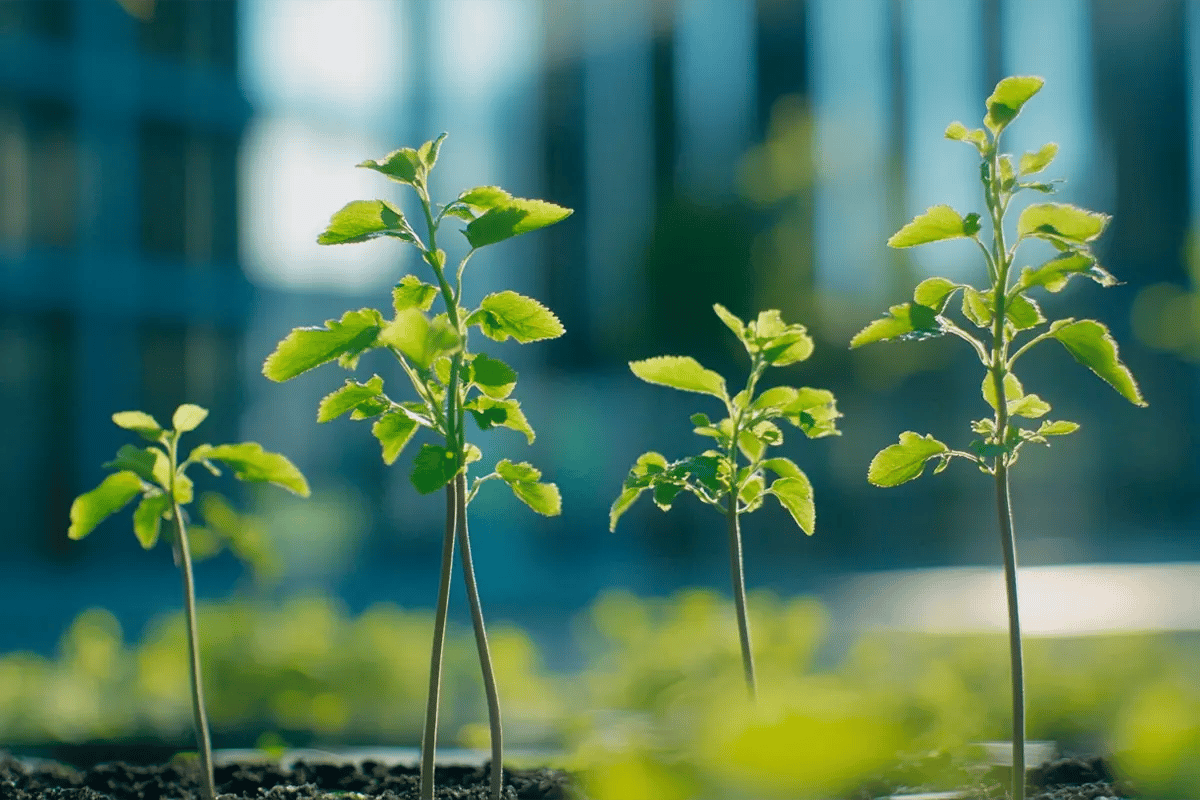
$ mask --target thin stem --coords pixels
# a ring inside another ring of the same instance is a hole
[[[1022,355],[1033,346],[1039,342],[1052,338],[1051,332],[1045,332],[1032,338],[1019,348],[1007,361],[1007,368],[1010,370],[1020,356]]]
[[[485,624],[474,573],[467,525],[466,506],[467,484],[465,469],[457,474],[454,483],[459,521],[458,530],[462,568],[470,609],[488,708],[492,756],[490,790],[492,800],[500,800],[503,780],[503,739],[501,714],[497,689],[491,661]]]
[[[1019,619],[1016,574],[1016,547],[1012,521],[1007,466],[1002,459],[997,462],[996,475],[996,498],[998,517],[1004,561],[1009,633],[1012,698],[1012,713],[1013,745],[1012,800],[1023,800],[1025,785],[1025,707],[1022,644]]]
[[[730,499],[726,512],[728,527],[731,581],[733,586],[743,665],[746,682],[751,699],[756,700],[756,681],[746,604],[741,540],[736,496],[731,492]]]
[[[988,355],[983,343],[957,325],[947,319],[943,324],[945,331],[962,339],[972,346],[980,360],[985,366],[989,366]]]
[[[201,792],[203,800],[216,800],[215,784],[213,772],[210,736],[203,698],[202,676],[200,663],[194,589],[190,550],[181,508],[175,494],[177,470],[178,432],[168,438],[168,452],[171,471],[167,490],[171,499],[176,531],[174,544],[176,559],[182,575],[192,697],[193,719],[199,757],[201,777]]]
[[[421,744],[420,789],[420,800],[432,800],[434,792],[434,771],[442,666],[456,529],[456,504],[453,486],[449,484],[446,488],[446,507],[440,578],[437,605],[435,613],[433,642],[431,649],[429,684],[425,722]]]

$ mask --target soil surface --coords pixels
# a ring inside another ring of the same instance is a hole
[[[901,766],[865,785],[854,796],[854,800],[874,800],[881,797],[913,795],[918,797],[925,793],[945,792],[948,788],[946,783],[962,792],[961,800],[1005,800],[1010,785],[1011,767],[972,767],[953,764],[948,756],[936,756]],[[1131,782],[1116,779],[1107,761],[1097,756],[1069,756],[1048,761],[1027,771],[1026,800],[1125,800],[1139,796]],[[932,773],[941,776],[937,784],[928,783],[928,778]]]
[[[256,800],[355,800],[366,797],[388,800],[418,799],[418,769],[406,766],[387,766],[371,761],[353,764],[300,763],[285,769],[270,763],[239,763],[216,767],[215,776],[219,800],[251,799]],[[49,761],[32,766],[4,756],[0,761],[0,800],[176,800],[199,796],[198,773],[187,763],[146,766],[117,762],[102,764],[82,770]],[[572,800],[573,778],[562,770],[504,770],[504,800]],[[435,769],[436,797],[457,800],[487,800],[489,774],[485,768],[446,766]]]

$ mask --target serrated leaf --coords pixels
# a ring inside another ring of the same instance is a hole
[[[631,371],[642,380],[651,383],[681,390],[711,395],[723,400],[727,398],[727,393],[724,378],[717,373],[705,368],[693,358],[688,356],[661,356],[629,363]]]
[[[797,427],[810,439],[820,438],[831,435],[841,435],[836,426],[836,420],[843,415],[837,410],[835,396],[829,390],[802,387],[797,390],[796,399],[785,408],[785,418],[793,425]]]
[[[363,242],[384,236],[397,238],[411,243],[416,241],[401,211],[386,200],[351,201],[332,215],[326,229],[316,238],[319,245],[331,245]]]
[[[1066,319],[1051,324],[1050,334],[1059,341],[1077,361],[1090,369],[1130,402],[1138,406],[1147,406],[1129,369],[1120,361],[1117,343],[1104,325],[1094,320],[1076,320]]]
[[[470,365],[469,381],[479,387],[480,391],[491,398],[500,400],[509,396],[516,384],[518,375],[509,365],[501,360],[492,358],[482,353],[475,356]]]
[[[395,150],[378,160],[369,159],[359,163],[358,167],[372,169],[398,182],[414,186],[424,180],[428,170],[423,159],[415,149],[405,147]]]
[[[904,303],[890,307],[888,316],[872,322],[853,337],[850,344],[851,349],[870,343],[895,339],[923,339],[943,335],[944,331],[935,309],[912,303]]]
[[[208,450],[205,455],[206,459],[221,461],[231,469],[239,480],[250,482],[270,482],[305,498],[310,494],[306,479],[290,460],[280,454],[263,450],[261,445],[255,442],[242,443],[217,445]]]
[[[70,509],[70,526],[68,532],[69,538],[76,540],[83,538],[98,526],[104,519],[120,510],[142,491],[142,480],[132,471],[120,471],[109,475],[94,489],[75,498]]]
[[[542,200],[518,198],[511,198],[503,203],[490,207],[485,213],[468,223],[464,233],[472,248],[480,248],[512,237],[557,223],[571,214],[572,210]]]
[[[1106,270],[1099,265],[1091,255],[1077,251],[1069,251],[1035,268],[1027,267],[1022,270],[1017,286],[1019,292],[1039,285],[1051,292],[1058,292],[1066,286],[1069,280],[1076,275],[1085,275],[1105,287],[1114,286],[1119,282]]]
[[[1047,420],[1043,422],[1036,433],[1043,436],[1056,436],[1067,435],[1076,431],[1080,427],[1078,423],[1064,420],[1056,421]]]
[[[411,274],[406,274],[393,289],[393,307],[397,313],[412,308],[427,312],[440,291],[436,287],[423,281]]]
[[[768,493],[776,497],[806,535],[813,535],[815,528],[815,507],[812,486],[805,474],[797,469],[798,475],[778,478],[771,484]]]
[[[496,341],[504,341],[511,337],[522,343],[557,338],[566,332],[561,323],[553,313],[538,301],[509,290],[485,296],[479,308],[466,317],[466,325],[478,325],[485,335]]]
[[[792,325],[784,332],[767,339],[761,346],[761,352],[768,365],[778,367],[787,366],[807,359],[812,353],[814,349],[814,342],[802,326]]]
[[[1006,301],[1005,317],[1018,330],[1025,330],[1041,324],[1047,320],[1042,313],[1039,305],[1032,299],[1022,294],[1017,294]]]
[[[420,494],[429,494],[443,487],[453,479],[458,470],[458,464],[454,453],[448,451],[445,447],[426,443],[421,448],[414,460],[410,481]]]
[[[164,432],[162,428],[152,416],[140,411],[125,411],[112,414],[112,420],[117,426],[123,429],[134,431],[147,441],[156,442],[160,441]]]
[[[417,423],[407,414],[401,411],[386,413],[373,423],[371,432],[380,443],[382,448],[382,458],[385,464],[390,466],[394,463],[405,446],[412,438],[418,427]]]
[[[1103,231],[1110,219],[1109,215],[1090,211],[1066,203],[1045,203],[1030,205],[1023,210],[1018,219],[1017,230],[1021,238],[1029,237],[1046,238],[1052,241],[1064,241],[1082,244],[1096,239]]]
[[[906,248],[933,242],[970,236],[979,229],[978,214],[969,214],[965,219],[948,205],[937,205],[931,207],[924,213],[917,216],[891,237],[886,244],[893,248]]]
[[[714,304],[713,309],[716,314],[719,318],[734,334],[740,340],[744,342],[746,337],[746,325],[740,318],[733,314],[721,304]]]
[[[1004,78],[998,83],[993,92],[986,100],[987,113],[984,121],[989,130],[996,134],[1003,130],[1019,113],[1024,104],[1038,92],[1044,83],[1044,79],[1034,76],[1014,76]]]
[[[442,143],[447,138],[448,134],[444,132],[435,139],[424,143],[418,148],[417,153],[427,172],[433,169],[437,161]]]
[[[986,132],[982,129],[976,129],[968,130],[961,122],[955,121],[950,124],[946,129],[944,134],[945,138],[956,141],[960,141],[974,145],[981,154],[986,151],[987,143],[987,137]]]
[[[208,410],[195,404],[181,404],[173,414],[172,423],[175,431],[180,433],[192,431],[200,425],[208,415]]]
[[[394,319],[386,323],[379,332],[377,338],[379,344],[397,349],[416,366],[423,370],[428,370],[436,359],[455,353],[461,348],[462,342],[456,330],[440,315],[431,320],[415,307],[397,312]]]
[[[511,202],[514,198],[510,193],[497,186],[481,186],[462,192],[456,202],[471,206],[481,212],[502,207]]]
[[[1036,152],[1025,152],[1019,160],[1018,173],[1021,177],[1041,172],[1053,161],[1058,151],[1058,145],[1052,142],[1045,145]]]
[[[319,402],[317,419],[318,423],[327,422],[356,409],[367,402],[380,399],[383,389],[383,378],[373,374],[366,384],[347,379],[343,386],[327,395]]]
[[[767,416],[781,416],[785,413],[785,409],[797,399],[798,392],[795,388],[787,386],[776,386],[763,391],[749,406],[752,411],[761,412],[766,411],[771,413]]]
[[[1031,419],[1041,418],[1051,410],[1051,405],[1035,394],[1029,394],[1007,403],[1007,412],[1009,416],[1019,416]]]
[[[639,456],[624,481],[622,491],[614,501],[610,509],[610,531],[614,531],[618,520],[640,495],[649,488],[656,477],[661,477],[668,468],[668,463],[664,456],[654,451],[649,451]]]
[[[516,497],[537,513],[546,516],[555,516],[561,514],[561,497],[556,484],[539,482],[541,472],[527,463],[523,462],[515,464],[505,459],[497,463],[496,472],[510,487]]]
[[[1022,384],[1014,373],[1009,372],[1004,375],[1003,381],[1006,405],[1025,396]],[[981,392],[984,399],[994,409],[998,411],[994,377],[990,371],[985,374],[981,387]]]
[[[913,299],[916,304],[927,307],[939,314],[943,311],[948,301],[952,295],[965,286],[941,277],[930,277],[920,282],[914,290]]]
[[[465,410],[470,411],[481,430],[488,430],[495,426],[505,427],[524,434],[529,445],[535,441],[535,433],[520,407],[519,402],[513,399],[495,399],[485,396],[480,396],[474,398],[463,406]]]
[[[797,465],[789,459],[784,457],[776,457],[764,460],[760,463],[761,468],[769,470],[775,473],[778,477],[785,478],[795,478],[803,475],[803,473]]]
[[[927,461],[949,451],[948,447],[928,434],[923,436],[911,431],[900,433],[899,443],[884,448],[873,458],[869,466],[868,481],[876,486],[887,487],[899,485],[920,476]]]
[[[989,327],[993,319],[994,311],[991,298],[973,287],[968,286],[963,288],[962,312],[965,317],[978,327],[985,329]]]
[[[355,311],[347,311],[340,320],[327,320],[323,328],[312,327],[296,328],[282,340],[264,362],[262,372],[268,379],[278,382],[287,380],[335,359],[344,358],[350,367],[362,352],[377,345],[377,337],[384,324],[383,316],[374,309],[365,308]]]
[[[154,547],[158,540],[163,516],[171,506],[170,498],[161,492],[144,496],[135,510],[133,516],[133,526],[136,537],[143,548],[148,550]]]

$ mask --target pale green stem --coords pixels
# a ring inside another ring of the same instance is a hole
[[[425,724],[421,743],[420,800],[432,800],[434,793],[434,774],[441,676],[454,548],[456,523],[456,503],[453,485],[447,485],[446,490],[446,507],[441,566],[437,604],[435,615],[433,641],[431,649],[429,683]]]
[[[464,468],[456,477],[454,482],[457,499],[458,531],[462,569],[465,582],[488,709],[491,746],[491,759],[490,792],[491,800],[500,800],[503,780],[503,741],[501,713],[496,683],[490,655],[485,624],[474,572],[467,524],[466,507],[467,481]]]
[[[731,492],[726,512],[728,528],[731,581],[733,587],[744,673],[749,693],[752,700],[756,699],[756,685],[755,672],[746,604],[742,551],[736,493]]]

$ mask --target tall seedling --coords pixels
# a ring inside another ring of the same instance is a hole
[[[259,444],[251,442],[213,446],[208,444],[198,444],[181,464],[178,459],[178,443],[182,434],[194,430],[208,415],[206,408],[186,403],[175,410],[170,431],[161,427],[153,417],[141,411],[116,412],[111,419],[120,427],[134,432],[152,444],[143,448],[123,444],[114,460],[103,465],[116,471],[106,477],[98,487],[76,498],[70,508],[69,538],[82,539],[107,517],[120,510],[140,494],[142,498],[133,514],[133,531],[143,548],[150,549],[158,542],[162,520],[174,522],[173,551],[182,576],[195,733],[198,746],[202,793],[205,800],[214,800],[215,793],[210,740],[204,705],[189,540],[182,507],[193,501],[193,484],[185,471],[195,463],[203,466],[214,475],[221,475],[214,461],[224,463],[240,480],[273,483],[306,498],[310,491],[304,476],[285,456],[265,451]]]
[[[424,221],[425,237],[421,238],[398,208],[386,200],[353,201],[334,214],[318,242],[324,245],[355,243],[389,237],[417,248],[432,274],[434,285],[406,274],[394,288],[392,318],[370,307],[351,311],[319,328],[297,328],[281,341],[262,366],[264,375],[274,381],[285,381],[332,360],[351,371],[365,351],[384,348],[393,355],[411,383],[417,399],[397,402],[384,393],[384,380],[376,374],[365,382],[350,380],[320,401],[317,422],[326,422],[347,413],[355,420],[373,419],[372,434],[380,441],[384,463],[392,464],[420,427],[434,432],[440,444],[423,444],[414,458],[410,481],[421,495],[446,489],[446,511],[420,775],[422,799],[432,799],[442,661],[453,556],[457,537],[488,707],[491,739],[491,797],[500,800],[503,748],[499,703],[471,558],[466,509],[483,482],[495,479],[505,482],[520,500],[542,515],[559,515],[562,503],[556,485],[540,482],[541,472],[529,464],[500,460],[488,474],[475,478],[468,491],[467,466],[481,458],[481,450],[466,440],[464,421],[468,413],[482,431],[505,426],[534,441],[534,433],[516,400],[511,397],[518,374],[502,360],[468,350],[468,333],[473,326],[495,342],[511,338],[523,343],[559,337],[565,331],[556,316],[538,301],[509,290],[488,294],[474,310],[462,306],[463,275],[470,259],[478,249],[559,222],[572,211],[540,200],[516,198],[495,185],[468,189],[444,206],[435,206],[429,196],[428,181],[445,134],[417,149],[405,148],[360,164],[416,191]],[[459,220],[469,248],[452,273],[447,273],[447,256],[437,242],[443,223]],[[439,297],[445,310],[430,318],[425,315]]]
[[[806,475],[793,461],[783,457],[766,458],[768,448],[782,444],[784,436],[775,421],[785,420],[812,438],[837,435],[835,399],[829,390],[775,386],[755,395],[758,382],[768,367],[783,367],[809,358],[814,344],[802,325],[784,323],[778,310],[765,310],[747,324],[717,303],[713,308],[724,324],[739,338],[751,362],[746,387],[731,398],[723,377],[688,356],[663,356],[631,362],[629,366],[636,376],[649,383],[709,395],[721,401],[727,416],[715,423],[703,412],[690,417],[696,434],[714,440],[717,447],[672,463],[653,450],[640,455],[610,509],[610,529],[615,530],[619,518],[643,492],[651,489],[654,503],[666,512],[681,492],[688,491],[726,516],[730,566],[745,679],[752,698],[756,692],[754,664],[746,605],[739,515],[759,509],[768,495],[777,499],[806,534],[811,535],[816,524],[812,487]]]
[[[939,277],[927,278],[916,287],[912,302],[890,307],[888,316],[871,323],[854,337],[850,347],[891,339],[920,339],[950,333],[972,346],[986,372],[981,392],[994,414],[970,424],[977,437],[965,451],[954,450],[935,438],[909,431],[876,455],[869,467],[868,480],[877,486],[895,486],[920,476],[927,461],[936,460],[935,474],[955,458],[963,458],[994,477],[996,504],[1004,563],[1010,638],[1013,739],[1013,799],[1024,797],[1025,704],[1016,576],[1016,553],[1009,492],[1009,471],[1026,443],[1048,444],[1048,437],[1070,434],[1079,427],[1075,422],[1043,420],[1037,427],[1023,427],[1015,421],[1042,419],[1052,407],[1036,394],[1027,393],[1013,371],[1018,359],[1041,341],[1054,340],[1134,405],[1146,405],[1130,371],[1119,361],[1117,344],[1101,322],[1069,318],[1049,322],[1029,292],[1035,288],[1058,293],[1076,276],[1086,276],[1105,288],[1117,282],[1097,261],[1090,244],[1104,231],[1109,216],[1061,203],[1038,203],[1027,206],[1018,216],[1015,242],[1008,246],[1003,222],[1011,201],[1020,191],[1055,192],[1055,184],[1031,177],[1047,168],[1059,149],[1053,142],[1016,159],[999,151],[1001,134],[1044,83],[1039,77],[1009,77],[1001,81],[987,100],[984,128],[971,130],[956,121],[945,130],[945,138],[973,145],[979,153],[984,202],[991,231],[990,242],[981,236],[981,214],[962,215],[946,205],[933,206],[889,238],[889,247],[904,248],[948,239],[967,238],[979,245],[991,284],[981,289]],[[1017,246],[1032,239],[1047,242],[1058,252],[1052,259],[1014,273]],[[951,298],[961,292],[961,312],[969,326],[960,326],[948,318]]]

